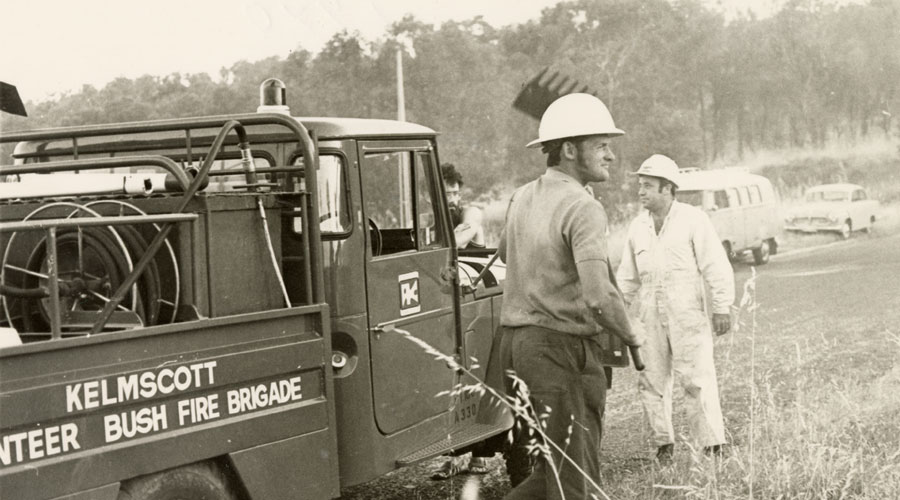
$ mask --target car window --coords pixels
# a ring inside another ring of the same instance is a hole
[[[828,190],[824,191],[814,191],[807,194],[807,201],[810,202],[824,201],[829,202],[837,202],[848,201],[849,197],[847,191],[837,190]]]
[[[703,191],[677,191],[677,197],[678,201],[698,207],[703,209]]]
[[[866,199],[867,199],[865,192],[862,190],[855,190],[853,194],[853,198],[852,201],[862,201]]]
[[[761,195],[760,191],[759,186],[755,185],[750,185],[749,190],[750,204],[761,204]]]
[[[729,208],[729,198],[724,190],[718,190],[720,191],[715,191],[714,196],[714,205],[719,209]]]

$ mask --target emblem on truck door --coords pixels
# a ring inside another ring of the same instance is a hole
[[[410,272],[398,276],[400,300],[400,316],[404,316],[420,312],[421,308],[419,300],[419,272]]]

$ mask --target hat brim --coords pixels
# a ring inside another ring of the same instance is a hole
[[[613,137],[618,137],[626,134],[624,131],[615,127],[612,131],[599,133],[591,133],[582,135],[572,136],[557,137],[547,138],[539,138],[532,141],[526,144],[526,148],[535,148],[541,146],[545,142],[573,137],[581,137],[597,135],[603,135]]]

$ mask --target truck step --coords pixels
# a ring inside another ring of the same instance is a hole
[[[476,443],[506,430],[508,426],[503,423],[491,424],[479,424],[475,423],[453,433],[440,440],[429,445],[407,456],[401,458],[396,462],[398,466],[403,467],[407,466],[447,453],[457,450],[469,445]]]

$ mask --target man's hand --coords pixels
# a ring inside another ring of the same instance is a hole
[[[726,313],[713,313],[713,328],[717,336],[720,336],[729,332],[731,327],[731,315]]]

